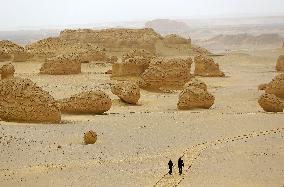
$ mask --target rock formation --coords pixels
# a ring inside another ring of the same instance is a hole
[[[10,41],[6,40],[2,40],[1,42],[0,40],[0,61],[7,61],[22,62],[27,61],[31,56],[25,49],[25,48],[18,45]]]
[[[157,58],[152,60],[150,64],[148,69],[141,75],[142,82],[141,86],[144,88],[149,89],[156,89],[160,90],[165,89],[178,89],[182,88],[183,85],[191,79],[192,75],[190,74],[190,70],[192,62],[191,58],[182,59],[184,58]]]
[[[195,87],[202,89],[206,91],[207,91],[207,85],[205,84],[206,83],[196,78],[191,79],[188,83],[186,83],[183,88],[184,89],[185,89],[192,86]]]
[[[110,57],[105,61],[108,63],[112,64],[117,62],[118,61],[118,57],[116,56],[112,56]]]
[[[4,65],[0,68],[1,78],[1,79],[10,78],[8,77],[13,77],[15,72],[15,70],[14,66],[10,63]]]
[[[104,92],[100,90],[96,90],[96,91],[83,92],[72,96],[70,98],[66,99],[60,101],[60,107],[62,112],[70,113],[97,114],[102,114],[107,111],[111,108],[112,102],[109,96]]]
[[[84,133],[84,142],[86,145],[90,144],[94,144],[97,140],[97,135],[94,131],[90,130],[92,131],[87,131],[89,132]]]
[[[209,109],[214,103],[215,97],[206,90],[205,90],[200,87],[200,84],[199,84],[195,86],[188,86],[180,93],[178,103],[177,105],[178,109],[183,110],[188,110],[192,109],[197,108]]]
[[[61,114],[58,106],[56,102],[52,96],[48,92],[44,91],[29,79],[25,79],[10,77],[0,80],[0,118],[5,121],[25,122],[32,123],[56,123],[60,122],[61,118]]]
[[[281,75],[277,75],[271,82],[267,84],[265,91],[267,93],[276,95],[277,97],[284,98],[284,74],[279,74]]]
[[[213,58],[202,55],[198,55],[197,57],[196,55],[194,59],[195,63],[195,69],[194,74],[198,76],[211,77],[224,77],[225,75],[219,68],[219,64],[215,63],[213,59]]]
[[[283,112],[284,105],[282,101],[279,98],[272,94],[264,94],[259,98],[258,102],[259,104],[263,109],[264,111],[269,112]]]
[[[127,81],[123,82],[120,82],[112,86],[111,85],[111,90],[113,94],[117,95],[120,99],[127,103],[132,104],[137,104],[137,103],[140,98],[140,90],[139,86],[135,83]]]
[[[106,54],[105,52],[97,50],[91,49],[89,50],[85,50],[81,51],[78,53],[78,57],[80,62],[85,63],[100,61],[105,61],[109,60],[109,59]]]
[[[163,40],[163,42],[167,45],[173,45],[182,44],[191,45],[191,41],[190,37],[189,39],[187,39],[175,34],[171,34],[166,36],[165,36]]]
[[[284,55],[280,55],[282,56],[279,56],[278,61],[277,59],[276,70],[279,71],[283,71],[284,73]]]
[[[267,86],[267,84],[261,84],[258,86],[258,90],[265,90]]]
[[[71,53],[72,54],[64,55],[60,55],[56,57],[48,59],[46,61],[42,66],[40,70],[40,73],[43,74],[58,75],[62,75],[77,74],[81,73],[81,64],[78,55]]]

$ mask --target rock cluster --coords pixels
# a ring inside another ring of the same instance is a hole
[[[23,122],[36,123],[56,123],[60,122],[61,118],[61,114],[57,103],[51,95],[47,92],[43,90],[30,80],[28,79],[24,79],[18,78],[10,77],[4,79],[0,81],[0,119],[7,121]]]
[[[279,71],[283,71],[284,73],[284,55],[280,55],[282,56],[279,56],[278,61],[277,59],[276,70]]]
[[[194,79],[186,84],[185,84],[184,88],[180,94],[179,97],[178,103],[177,105],[178,109],[183,110],[188,110],[198,108],[209,109],[214,103],[215,97],[207,91],[207,87],[205,83],[199,80],[195,79]]]
[[[189,39],[187,39],[175,34],[171,34],[166,36],[165,36],[163,40],[163,41],[166,45],[170,45],[183,44],[191,45],[191,41],[190,37]]]
[[[137,103],[140,98],[140,90],[139,86],[135,83],[128,81],[123,81],[125,82],[120,82],[115,84],[111,86],[111,90],[113,94],[117,95],[120,99],[127,103],[132,104],[137,104]]]
[[[111,108],[112,102],[109,96],[104,92],[100,90],[96,90],[96,91],[83,92],[72,96],[70,98],[59,101],[60,103],[60,107],[62,112],[70,113],[95,114],[102,114],[107,111]]]
[[[40,70],[40,73],[43,74],[58,75],[62,75],[77,74],[81,73],[81,63],[77,54],[71,53],[72,54],[64,55],[60,55],[56,57],[47,59],[45,63],[42,66]]]
[[[284,98],[284,74],[279,74],[281,75],[277,75],[271,82],[267,84],[265,91],[265,93],[273,94],[278,97],[283,98]]]
[[[1,79],[10,78],[8,77],[13,77],[15,72],[15,70],[14,66],[10,63],[4,65],[0,68],[1,78]]]
[[[97,140],[97,134],[93,131],[91,130],[85,133],[84,134],[84,142],[86,145],[90,144],[94,144]]]
[[[192,75],[190,74],[190,70],[192,62],[191,58],[182,59],[184,58],[157,58],[152,60],[150,64],[148,69],[141,75],[141,80],[142,78],[141,85],[142,87],[148,89],[156,89],[160,90],[165,89],[178,89],[182,88],[183,85],[191,79]]]
[[[25,48],[18,45],[10,41],[6,40],[2,40],[1,42],[0,40],[0,61],[7,61],[22,62],[27,61],[31,56],[25,49]]]
[[[259,98],[258,102],[259,104],[263,109],[264,111],[269,112],[283,112],[284,105],[282,101],[279,98],[272,94],[264,94]]]
[[[215,63],[213,59],[213,58],[205,56],[206,55],[196,55],[194,59],[195,63],[195,67],[194,74],[198,76],[211,77],[224,77],[225,75],[219,68],[219,64]]]

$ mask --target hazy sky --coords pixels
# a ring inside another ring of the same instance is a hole
[[[33,27],[52,26],[62,26],[78,24],[90,24],[100,22],[122,21],[143,20],[158,18],[192,18],[207,17],[260,16],[258,15],[265,16],[284,15],[284,0],[0,0],[0,29]]]

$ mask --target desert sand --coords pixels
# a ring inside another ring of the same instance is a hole
[[[119,82],[104,72],[112,69],[112,63],[99,62],[81,63],[81,73],[73,75],[56,75],[38,74],[44,62],[35,60],[23,62],[12,62],[15,68],[15,76],[31,80],[57,100],[69,98],[74,95],[92,90],[103,90],[112,100],[112,107],[102,115],[61,113],[61,122],[55,124],[0,122],[0,186],[178,186],[283,186],[284,170],[284,112],[274,113],[265,112],[258,103],[258,99],[265,92],[257,90],[260,84],[268,83],[278,74],[275,68],[277,58],[284,53],[284,49],[277,49],[229,52],[219,56],[213,56],[214,62],[218,63],[225,77],[196,77],[207,84],[207,89],[215,98],[214,105],[209,109],[178,110],[177,106],[180,90],[172,90],[165,92],[152,92],[141,89],[139,102],[135,105],[127,104],[111,92],[111,86]],[[184,52],[180,49],[172,49],[157,45],[160,56],[175,58],[184,57],[187,53],[193,59],[192,53]],[[176,165],[172,176],[167,174],[168,168],[167,164],[170,158],[176,164],[178,157],[183,157],[185,164],[183,176],[178,175]],[[96,133],[96,143],[87,145],[84,142],[84,133],[91,130]],[[8,62],[0,62],[1,67]],[[191,75],[195,69],[191,66]]]

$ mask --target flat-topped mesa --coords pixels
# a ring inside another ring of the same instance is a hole
[[[182,37],[176,34],[171,34],[166,36],[165,36],[163,40],[163,42],[167,45],[178,45],[182,44],[191,45],[191,40],[190,38],[188,39]]]
[[[89,29],[67,30],[62,31],[59,37],[64,40],[80,42],[87,42],[94,43],[101,47],[114,49],[115,48],[122,50],[123,48],[130,49],[145,49],[149,51],[155,52],[155,45],[157,41],[162,39],[161,35],[157,33],[152,29],[130,29],[117,28],[113,29],[93,30]]]
[[[208,109],[214,104],[215,98],[212,94],[207,91],[207,85],[202,81],[194,78],[190,81],[184,85],[183,89],[179,96],[179,99],[177,105],[178,109],[183,110],[188,110],[198,108]]]
[[[196,76],[213,77],[224,77],[225,75],[219,68],[219,64],[214,62],[213,58],[203,55],[198,55],[194,57],[195,67],[194,73]]]
[[[265,93],[273,94],[278,97],[283,98],[284,98],[284,74],[280,74],[278,75],[274,78],[273,78],[271,82],[267,84],[265,89]]]
[[[27,61],[31,56],[25,49],[25,48],[14,43],[10,41],[6,40],[0,40],[0,61],[7,61],[22,62]]]
[[[192,59],[190,58],[156,58],[151,61],[151,62],[148,69],[144,72],[141,76],[142,81],[141,81],[140,85],[142,88],[154,90],[173,89],[181,89],[185,83],[189,81],[192,77],[190,73],[191,63],[192,65]]]
[[[107,111],[111,108],[112,102],[109,96],[104,92],[100,90],[94,90],[96,91],[92,91],[84,92],[74,95],[67,99],[64,99],[60,101],[60,108],[62,112],[68,113],[89,114],[102,114]]]
[[[112,65],[112,77],[139,77],[149,66],[151,60],[156,57],[155,54],[152,53],[148,51],[139,49],[141,50],[132,50],[131,52],[124,54],[122,58],[122,62],[117,62]]]
[[[64,55],[59,55],[59,56],[47,59],[46,61],[42,66],[40,70],[40,73],[43,74],[58,75],[62,75],[77,74],[81,73],[81,63],[79,59],[79,56],[75,53],[72,53]]]
[[[34,83],[29,79],[24,79],[16,77],[11,77],[0,80],[0,118],[5,121],[23,122],[32,123],[56,123],[60,122],[61,118],[61,114],[57,103],[51,95],[47,92],[43,90]]]
[[[279,71],[284,72],[284,55],[283,55],[279,56],[279,57],[276,64],[276,70]]]
[[[260,97],[258,101],[259,105],[263,108],[264,111],[269,112],[283,112],[284,105],[282,101],[279,98],[272,94],[268,94],[266,93],[264,94]]]
[[[3,65],[0,69],[1,79],[5,79],[7,78],[14,77],[15,70],[14,66],[10,63]]]

